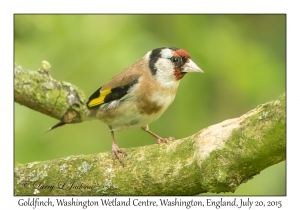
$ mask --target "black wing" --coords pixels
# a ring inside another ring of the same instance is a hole
[[[86,103],[88,107],[88,108],[92,108],[102,106],[100,105],[105,104],[111,102],[115,100],[118,100],[125,96],[125,95],[129,93],[129,89],[138,83],[139,78],[136,78],[127,84],[123,86],[119,86],[109,89],[111,88],[109,88],[102,90],[101,87],[90,96],[88,102]]]

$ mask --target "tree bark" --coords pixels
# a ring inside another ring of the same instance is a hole
[[[84,93],[75,86],[67,82],[54,80],[49,74],[50,69],[51,65],[47,61],[43,61],[41,68],[37,71],[24,70],[21,66],[14,66],[14,101],[20,104],[32,109],[40,112],[49,116],[57,119],[66,123],[76,123],[84,121],[88,113],[88,109],[85,104],[85,97]]]
[[[110,152],[86,155],[74,156],[53,160],[23,164],[15,163],[14,178],[14,195],[21,195],[153,195],[194,195],[207,192],[217,193],[222,192],[234,192],[240,184],[244,183],[264,169],[286,159],[286,98],[285,93],[274,100],[259,106],[238,118],[230,119],[203,129],[192,136],[177,140],[171,141],[166,144],[158,144],[135,148],[128,148],[123,156],[125,168],[118,161],[113,160]],[[72,123],[84,121],[88,113],[83,92],[71,84],[57,81],[49,76],[49,64],[45,61],[40,70],[35,72],[25,70],[20,67],[15,67],[15,83],[14,87],[15,101],[28,107],[65,122]]]

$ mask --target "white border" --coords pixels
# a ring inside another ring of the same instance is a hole
[[[13,14],[16,13],[198,13],[215,13],[276,13],[287,14],[287,99],[288,103],[287,110],[287,143],[288,147],[287,158],[287,197],[250,197],[254,200],[279,200],[283,201],[283,207],[280,209],[289,209],[294,207],[298,207],[299,169],[299,135],[297,131],[299,130],[299,110],[300,106],[299,101],[299,82],[300,34],[300,24],[299,9],[297,1],[280,1],[272,0],[259,1],[255,0],[249,1],[233,0],[221,1],[159,1],[155,0],[145,1],[84,1],[84,5],[81,1],[37,1],[29,0],[25,1],[18,0],[14,1],[3,1],[1,4],[1,16],[0,21],[1,27],[0,40],[1,52],[0,56],[1,60],[0,82],[1,94],[1,153],[1,200],[1,206],[5,209],[15,209],[18,205],[18,200],[22,197],[13,197],[13,100],[13,77],[12,73],[13,59]],[[172,207],[176,209],[186,209],[182,207]],[[139,197],[140,200],[144,200],[148,197]],[[153,200],[158,200],[158,197],[152,197]],[[199,199],[205,199],[208,197],[200,197]],[[188,200],[191,197],[183,197]],[[161,209],[164,207],[159,207],[155,209]]]

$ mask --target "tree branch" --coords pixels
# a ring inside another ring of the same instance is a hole
[[[74,156],[53,160],[23,164],[16,163],[14,175],[15,195],[148,195],[194,195],[206,192],[234,192],[239,185],[247,181],[264,169],[286,159],[286,99],[284,93],[276,99],[258,107],[238,118],[230,119],[215,125],[210,126],[187,138],[171,141],[166,144],[159,144],[127,149],[127,154],[123,157],[125,168],[119,162],[113,160],[110,152],[86,155]],[[79,122],[84,120],[87,112],[84,103],[84,94],[75,87],[70,84],[53,80],[45,70],[44,66],[37,72],[25,71],[19,67],[15,67],[15,101],[31,108],[58,119],[71,119],[71,122]],[[68,112],[76,112],[75,117],[66,117]],[[73,101],[73,96],[78,99]],[[35,92],[30,94],[30,90]]]
[[[68,123],[75,123],[84,121],[88,113],[88,109],[85,104],[85,97],[84,93],[75,86],[69,83],[63,81],[61,82],[53,79],[49,74],[50,69],[51,65],[47,61],[43,61],[41,68],[37,71],[32,71],[21,69],[23,68],[19,66],[14,68],[14,101],[20,104],[59,120]]]

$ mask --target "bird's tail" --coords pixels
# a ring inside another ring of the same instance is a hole
[[[67,123],[61,122],[60,122],[56,124],[47,130],[46,133],[52,130],[61,126],[65,125]]]

